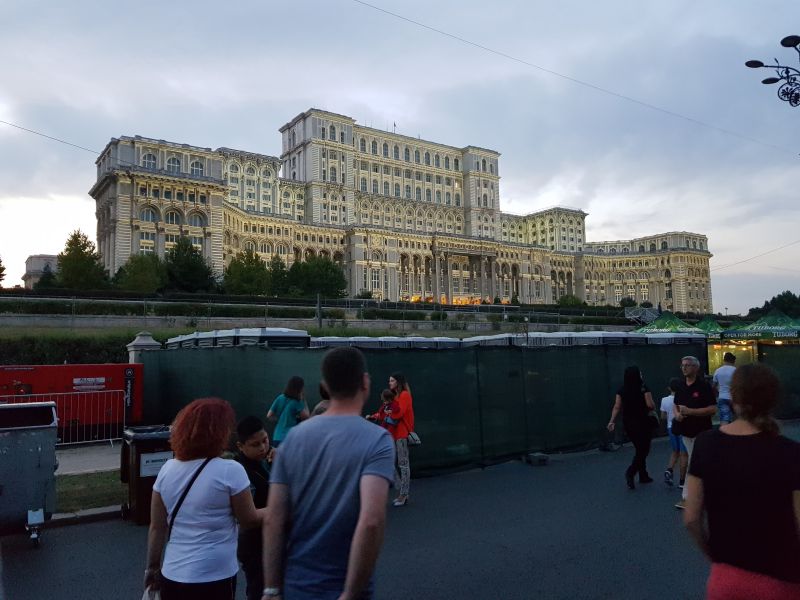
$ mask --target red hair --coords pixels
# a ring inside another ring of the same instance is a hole
[[[177,459],[185,461],[201,458],[211,458],[218,457],[229,444],[235,421],[235,415],[231,406],[227,401],[217,398],[205,398],[195,400],[182,409],[176,417],[172,425],[170,443]]]

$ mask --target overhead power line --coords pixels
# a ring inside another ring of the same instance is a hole
[[[778,247],[748,258],[742,260],[717,267],[711,269],[711,272],[718,271],[749,262],[756,259],[773,253],[795,245],[800,244],[800,239],[798,239]]]
[[[518,63],[573,83],[672,117],[746,141],[766,147],[788,153],[796,156],[798,152],[757,139],[741,133],[711,124],[624,94],[556,71],[460,36],[388,10],[361,0],[351,0],[357,4],[374,10],[416,26],[514,62]]]

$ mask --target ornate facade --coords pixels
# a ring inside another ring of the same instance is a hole
[[[350,117],[311,108],[281,127],[282,155],[278,157],[224,148],[215,150],[134,136],[112,139],[97,160],[97,181],[89,193],[97,201],[98,245],[108,270],[113,274],[134,253],[153,252],[163,255],[180,235],[188,235],[219,275],[234,255],[249,248],[267,260],[277,253],[288,265],[315,255],[328,256],[343,266],[351,295],[366,291],[378,298],[393,300],[437,300],[452,303],[474,303],[497,297],[533,304],[550,304],[570,293],[591,304],[616,304],[625,296],[677,311],[711,312],[712,306],[707,238],[697,233],[671,232],[626,241],[586,242],[584,211],[560,206],[521,216],[499,211],[499,152],[475,146],[459,148],[361,126]]]

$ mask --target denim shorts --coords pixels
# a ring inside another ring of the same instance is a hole
[[[733,421],[733,413],[730,399],[723,398],[719,398],[717,402],[718,410],[719,417],[720,421],[724,421],[729,423]]]
[[[687,449],[682,439],[682,436],[673,434],[671,428],[668,428],[668,434],[671,448],[673,452],[680,452],[687,453]]]

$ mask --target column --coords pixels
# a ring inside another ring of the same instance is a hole
[[[496,280],[495,269],[496,261],[493,257],[489,257],[489,263],[488,261],[489,271],[489,290],[492,303],[494,300],[494,298],[498,296],[496,288]]]
[[[445,286],[446,284],[448,302],[451,304],[453,303],[453,297],[452,274],[452,266],[449,255],[445,255],[446,275]]]
[[[432,260],[432,266],[433,288],[435,300],[436,303],[440,302],[441,298],[440,273],[440,260],[439,256],[435,254]]]

